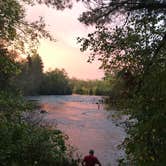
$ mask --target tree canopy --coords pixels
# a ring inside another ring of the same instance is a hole
[[[89,58],[89,61],[93,61],[96,57],[102,63],[101,67],[115,79],[113,92],[118,92],[116,95],[125,98],[127,106],[123,109],[127,110],[131,119],[130,124],[127,130],[128,135],[124,142],[127,157],[121,161],[121,164],[132,165],[166,165],[165,152],[166,142],[165,138],[166,134],[166,79],[166,31],[165,26],[166,2],[162,0],[111,0],[107,1],[103,0],[82,0],[87,6],[87,11],[82,13],[79,20],[87,25],[95,25],[96,29],[94,33],[89,34],[86,38],[79,38],[78,40],[82,46],[82,52],[89,49],[92,53]],[[31,78],[34,78],[32,72],[33,71],[40,76],[42,69],[41,59],[37,54],[33,54],[38,45],[39,39],[43,37],[54,40],[45,28],[44,18],[40,17],[39,20],[32,22],[25,21],[25,13],[24,4],[35,5],[36,3],[54,7],[60,11],[67,7],[71,7],[73,1],[67,0],[60,1],[58,0],[19,0],[0,0],[0,80],[0,129],[2,134],[0,138],[1,149],[0,162],[4,165],[35,165],[40,165],[41,156],[47,156],[42,161],[50,164],[65,165],[72,165],[74,161],[66,158],[67,153],[64,144],[64,140],[59,132],[53,133],[42,128],[34,128],[27,123],[21,120],[20,112],[29,109],[29,108],[20,95],[10,88],[13,77],[19,74],[20,70],[16,57],[19,52],[28,55],[28,63],[24,64],[23,70],[30,73]],[[64,71],[55,70],[47,73],[44,78],[49,80],[50,92],[56,77],[58,83],[68,85],[66,74]],[[33,63],[37,66],[39,70],[33,69]],[[38,149],[41,149],[43,153],[39,153]],[[34,79],[31,83],[36,84]]]
[[[78,38],[78,42],[81,42],[81,51],[90,50],[92,54],[88,57],[90,62],[97,58],[101,63],[101,67],[115,78],[113,93],[114,92],[121,97],[117,99],[122,100],[127,104],[122,108],[127,111],[132,120],[130,125],[127,130],[128,136],[124,142],[127,158],[120,161],[126,165],[164,165],[166,162],[164,155],[166,142],[164,138],[166,135],[165,125],[166,117],[166,95],[165,91],[166,83],[165,77],[166,71],[166,30],[165,28],[166,24],[165,19],[166,5],[166,1],[152,0],[147,1],[137,0],[134,1],[122,0],[109,1],[86,1],[88,8],[87,12],[84,12],[79,19],[79,20],[87,25],[95,25],[96,28],[94,32],[88,35],[87,38]]]
[[[34,49],[37,49],[40,37],[41,38],[46,38],[50,40],[55,40],[51,35],[45,28],[46,26],[43,18],[41,17],[40,16],[38,20],[32,22],[28,22],[25,18],[26,14],[26,11],[24,6],[27,4],[32,6],[36,4],[44,4],[50,7],[56,8],[58,10],[62,10],[66,8],[71,8],[72,4],[71,1],[67,0],[60,1],[56,0],[51,0],[47,1],[43,0],[19,0],[21,1],[13,0],[0,0],[0,39],[4,41],[5,41],[6,45],[9,46],[14,49],[25,54],[31,53]]]
[[[140,0],[112,0],[106,1],[102,0],[100,1],[94,0],[90,1],[88,0],[84,0],[84,3],[86,3],[87,7],[88,10],[82,13],[81,18],[80,16],[79,20],[87,25],[94,24],[98,24],[109,23],[112,21],[114,21],[112,16],[116,15],[117,14],[124,14],[127,16],[131,14],[138,13],[142,13],[145,9],[149,11],[150,12],[161,13],[165,13],[166,7],[166,2],[162,0],[146,0],[148,1]]]
[[[57,1],[53,0],[49,1],[34,0],[0,0],[0,134],[0,164],[3,166],[15,165],[20,166],[25,165],[29,166],[36,165],[40,166],[49,165],[47,166],[56,165],[62,166],[71,165],[78,165],[76,160],[73,159],[72,150],[67,146],[65,141],[66,139],[65,135],[60,131],[56,129],[49,130],[48,127],[43,127],[38,124],[29,122],[24,115],[30,113],[33,109],[37,109],[35,105],[25,100],[17,89],[15,89],[16,77],[22,77],[22,71],[24,71],[25,76],[31,76],[33,82],[29,82],[36,86],[40,80],[34,84],[34,80],[40,78],[42,73],[42,62],[39,55],[36,52],[36,45],[41,37],[53,39],[49,33],[45,29],[45,24],[42,18],[34,22],[26,22],[25,17],[24,2],[34,6],[36,2],[41,3],[55,7],[58,9],[63,9],[68,3],[68,1]],[[22,53],[28,55],[27,52],[31,53],[28,57],[28,63],[24,62],[21,65],[17,57]],[[33,78],[35,74],[37,78]]]

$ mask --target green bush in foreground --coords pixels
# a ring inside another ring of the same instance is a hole
[[[24,165],[28,166],[31,166],[36,165],[43,166],[47,165],[48,166],[64,166],[69,165],[67,166],[73,165],[71,166],[77,165],[76,163],[73,159],[68,157],[68,151],[65,145],[64,137],[62,133],[61,132],[57,130],[51,131],[41,127],[32,127],[25,123],[11,123],[6,121],[6,119],[1,119],[0,126],[0,134],[1,132],[0,139],[0,162],[2,166],[15,166],[13,165],[20,166]]]
[[[1,106],[0,119],[0,162],[2,166],[23,166],[21,165],[30,166],[36,165],[41,166],[64,166],[68,165],[68,166],[72,165],[73,166],[77,165],[77,161],[73,159],[73,152],[67,148],[65,142],[66,138],[64,134],[60,131],[56,129],[57,130],[49,130],[48,128],[42,127],[35,125],[29,124],[25,121],[23,121],[21,117],[21,113],[18,114],[18,106],[15,113],[13,107],[13,113],[9,112],[16,116],[10,116],[4,113],[8,110],[3,111]],[[12,104],[11,100],[7,102],[7,99],[5,96],[6,103],[10,102],[10,106],[18,105],[14,99]],[[4,96],[0,95],[0,100],[2,104]]]
[[[17,75],[19,71],[19,67],[16,61],[11,55],[9,51],[2,46],[0,46],[0,65],[3,68],[0,68],[0,165],[3,166],[65,166],[74,166],[78,165],[76,160],[73,159],[73,151],[69,149],[66,145],[66,138],[63,133],[58,130],[49,129],[45,127],[40,127],[38,124],[34,125],[34,123],[28,122],[24,115],[27,111],[32,110],[35,108],[32,104],[27,102],[13,87],[12,81],[13,77]]]

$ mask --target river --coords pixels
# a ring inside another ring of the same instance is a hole
[[[95,154],[101,162],[103,166],[117,166],[117,160],[120,156],[124,155],[122,150],[118,149],[117,146],[122,143],[126,135],[123,127],[117,126],[114,119],[113,120],[112,111],[106,111],[103,104],[97,104],[102,98],[99,96],[74,95],[61,96],[34,96],[29,98],[33,100],[38,100],[39,104],[41,105],[43,109],[47,111],[47,113],[43,114],[43,121],[48,123],[48,124],[53,126],[55,125],[66,134],[69,136],[69,141],[83,156],[88,154],[89,149],[95,149]]]

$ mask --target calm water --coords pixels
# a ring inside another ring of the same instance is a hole
[[[43,120],[51,125],[55,125],[65,133],[69,136],[69,140],[71,144],[75,147],[77,147],[79,152],[80,152],[84,155],[88,153],[89,149],[95,149],[95,154],[99,159],[104,166],[110,166],[108,165],[117,166],[117,161],[116,161],[119,156],[123,155],[123,152],[116,147],[124,140],[125,134],[123,127],[117,127],[111,115],[113,113],[110,111],[106,111],[103,104],[95,104],[102,98],[98,96],[89,96],[73,95],[71,96],[39,96],[31,97],[31,99],[39,100],[39,102],[44,110],[46,110],[48,113],[41,115],[43,116]]]

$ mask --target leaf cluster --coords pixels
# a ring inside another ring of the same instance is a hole
[[[166,47],[165,14],[165,1],[133,1],[129,4],[130,1],[109,1],[108,3],[104,1],[96,2],[96,6],[89,2],[93,7],[89,7],[89,11],[85,12],[79,20],[88,25],[93,24],[97,25],[94,33],[89,34],[87,38],[78,38],[78,42],[81,43],[81,51],[90,50],[92,53],[89,58],[90,62],[97,58],[101,63],[101,67],[108,73],[112,74],[114,79],[110,99],[116,99],[123,101],[122,108],[128,111],[130,118],[130,125],[126,121],[128,135],[123,144],[126,151],[126,158],[119,164],[130,165],[165,165],[166,161],[164,156],[165,152],[165,145],[166,143],[164,138],[166,135],[165,128],[166,124],[165,122],[166,118],[165,97],[166,97],[165,90],[165,85],[166,53],[165,55]],[[112,26],[111,21],[111,15],[114,16],[117,12],[121,17],[123,12],[126,20],[121,23],[118,22],[119,26]]]

